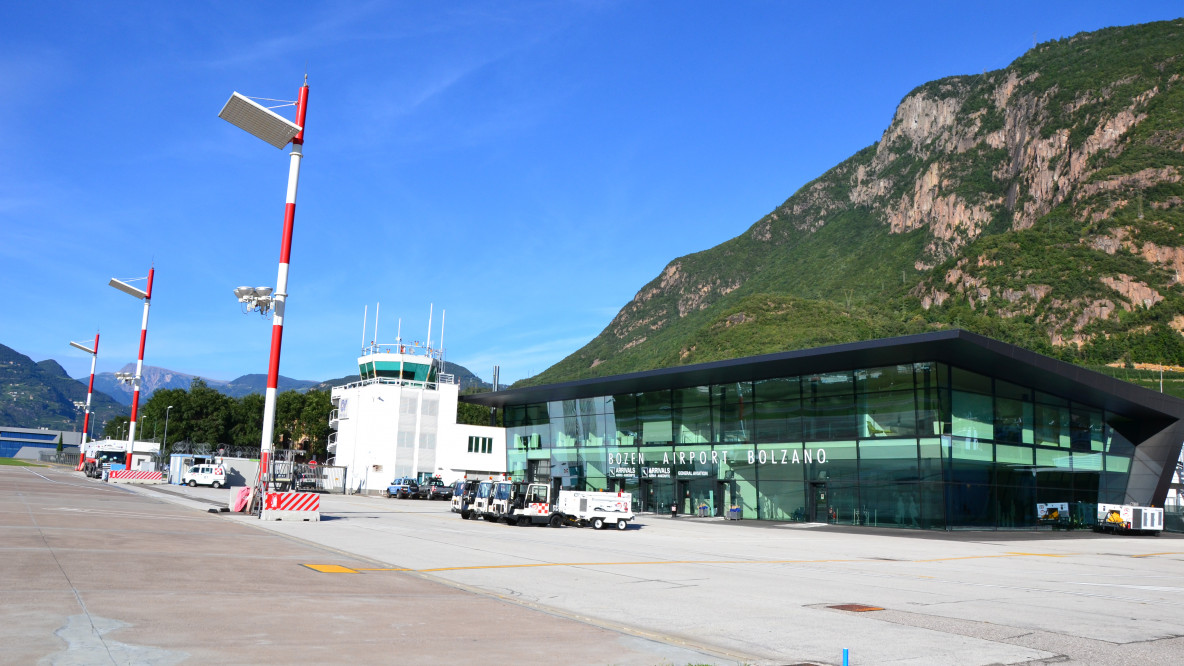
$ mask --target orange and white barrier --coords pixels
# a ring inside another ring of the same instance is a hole
[[[320,521],[319,507],[320,495],[315,493],[281,492],[265,492],[264,497],[264,503],[261,516],[261,520],[287,520]]]
[[[124,470],[113,470],[108,473],[108,481],[114,483],[151,484],[159,484],[164,483],[162,472],[158,471]]]

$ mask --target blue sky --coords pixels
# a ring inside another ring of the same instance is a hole
[[[227,2],[7,3],[0,38],[0,342],[36,359],[55,358],[75,377],[87,373],[89,357],[66,346],[102,331],[98,370],[111,371],[135,360],[142,306],[106,283],[156,272],[145,363],[218,380],[267,371],[271,323],[241,312],[231,291],[238,285],[275,285],[289,156],[216,117],[231,92],[293,100],[307,68],[311,95],[296,217],[281,374],[300,379],[326,379],[354,373],[367,305],[372,339],[375,303],[382,303],[378,339],[391,342],[401,317],[404,340],[427,338],[429,307],[434,303],[433,342],[444,310],[446,356],[488,380],[496,363],[506,383],[540,372],[588,342],[668,261],[735,237],[821,172],[879,138],[902,97],[926,80],[1002,67],[1039,42],[1107,26],[1176,18],[1184,13],[1179,2],[808,3],[750,2],[669,2],[382,2],[358,3]]]

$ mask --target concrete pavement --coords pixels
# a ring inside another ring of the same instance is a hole
[[[0,591],[0,664],[351,663],[443,663],[469,659],[495,663],[556,663],[679,664],[708,662],[718,657],[512,604],[407,573],[382,576],[330,576],[305,567],[303,563],[330,560],[356,569],[374,565],[374,561],[257,528],[260,521],[205,513],[206,504],[155,492],[96,482],[60,468],[0,467]]]
[[[229,491],[175,487],[116,488],[62,471],[0,469],[5,562],[20,562],[16,577],[5,567],[5,588],[19,591],[16,611],[5,600],[1,632],[28,649],[18,663],[61,663],[102,650],[139,657],[107,663],[177,663],[202,658],[372,663],[477,657],[528,663],[744,664],[839,663],[847,647],[853,664],[1172,663],[1184,650],[1184,538],[1134,538],[1084,533],[928,533],[644,516],[627,531],[509,526],[461,519],[442,502],[323,495],[320,523],[269,522],[203,510],[226,501]],[[859,603],[883,609],[857,613],[832,607]]]

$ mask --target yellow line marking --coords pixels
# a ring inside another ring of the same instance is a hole
[[[920,563],[950,561],[980,559],[1013,557],[1025,554],[1019,553],[1007,553],[1009,554],[991,555],[967,556],[949,557],[918,560],[913,560],[913,562]]]
[[[358,568],[358,571],[414,571],[414,570],[407,568]]]
[[[478,565],[427,568],[417,569],[396,567],[386,568],[360,568],[352,569],[335,565],[322,565],[304,564],[303,566],[325,573],[399,572],[429,573],[451,571],[559,567],[581,567],[686,564],[704,564],[708,565],[731,564],[749,565],[758,564],[803,564],[826,563],[884,563],[886,560],[870,559],[789,559],[785,560],[664,560],[608,562],[566,562]],[[1054,554],[1016,552],[997,555],[969,556],[918,560],[900,560],[900,562],[908,562],[919,563],[990,558],[1023,557],[1066,557],[1066,555]]]
[[[1179,555],[1184,554],[1184,552],[1159,552],[1157,553],[1150,553],[1138,555],[1133,555],[1130,557],[1137,558],[1150,557],[1164,555]]]

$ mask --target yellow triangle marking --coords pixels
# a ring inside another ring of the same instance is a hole
[[[360,573],[353,569],[338,565],[326,564],[302,564],[308,568],[323,573]]]

